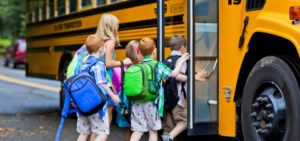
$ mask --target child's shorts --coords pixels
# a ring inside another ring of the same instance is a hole
[[[108,116],[107,112],[106,112],[104,117],[101,120],[99,114],[100,113],[96,113],[87,117],[85,116],[78,116],[77,121],[77,132],[80,134],[88,135],[89,134],[92,132],[98,135],[101,134],[105,134],[109,135],[110,132]]]
[[[157,108],[153,103],[153,101],[148,101],[150,102],[142,103],[136,103],[132,105],[131,120],[131,129],[132,131],[147,132],[150,130],[156,131],[162,129],[161,120],[158,113]]]
[[[173,110],[169,113],[166,113],[164,117],[164,122],[163,131],[169,133],[179,122],[183,122],[183,123],[187,124],[187,110],[186,106],[184,107],[182,107],[178,105],[176,105]]]

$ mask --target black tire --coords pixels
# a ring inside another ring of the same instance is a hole
[[[71,61],[71,59],[67,59],[63,64],[63,66],[60,66],[63,68],[60,68],[59,77],[59,79],[61,83],[61,89],[59,95],[60,93],[60,111],[62,111],[64,103],[65,96],[64,93],[63,81],[66,79],[66,72],[67,68]]]
[[[64,104],[65,97],[64,93],[64,89],[62,86],[61,89],[59,93],[59,102],[60,106],[59,104],[60,112],[61,112],[63,108]]]
[[[61,89],[59,94],[60,96],[59,101],[60,99],[60,103],[58,104],[60,104],[59,108],[60,106],[60,112],[62,111],[64,104],[65,96],[64,91],[63,82],[66,78],[66,74],[67,68],[70,63],[72,60],[72,58],[68,58],[64,63],[63,68],[59,70],[61,70],[59,74],[59,78],[61,82]],[[77,117],[76,113],[72,114],[67,117],[74,119]]]
[[[242,110],[241,115],[243,136],[245,141],[292,141],[300,140],[300,92],[299,85],[293,71],[287,63],[281,59],[273,56],[269,56],[262,59],[254,66],[249,75],[246,82],[243,94],[242,101]],[[264,110],[264,106],[268,105],[268,102],[272,104],[270,109],[270,105],[263,113],[259,112]],[[277,103],[272,103],[272,97],[278,101],[280,101],[281,106]],[[270,124],[270,128],[264,125],[268,123],[268,122],[276,124]],[[272,112],[275,112],[274,117],[271,116]],[[273,107],[279,107],[280,111]],[[273,91],[264,91],[266,90],[275,90]],[[274,92],[270,94],[265,92]],[[260,96],[265,100],[261,100]],[[283,103],[286,106],[282,106]]]

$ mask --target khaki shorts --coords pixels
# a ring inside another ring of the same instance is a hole
[[[140,103],[136,103],[132,105],[131,120],[131,129],[132,131],[147,132],[150,130],[155,131],[162,129],[161,120],[158,113],[157,108],[153,103],[153,101],[148,101],[150,102]]]
[[[80,134],[87,135],[91,133],[92,132],[98,135],[101,134],[105,134],[109,135],[110,128],[109,127],[108,113],[106,112],[104,117],[101,120],[99,114],[100,113],[96,113],[87,117],[85,116],[78,116],[77,121],[77,132]]]
[[[169,133],[174,127],[175,129],[176,124],[180,123],[178,122],[183,122],[186,126],[187,124],[187,110],[186,106],[184,107],[182,107],[178,105],[176,105],[176,106],[170,113],[166,113],[164,117],[164,122],[163,131]]]

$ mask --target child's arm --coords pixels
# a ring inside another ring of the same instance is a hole
[[[187,75],[181,74],[181,73],[177,75],[176,80],[177,80],[181,82],[186,82],[187,80]]]
[[[190,55],[189,57],[189,53],[186,53],[184,54],[178,59],[177,64],[175,68],[172,72],[171,77],[176,78],[177,76],[180,72],[180,70],[185,62],[189,59]]]
[[[113,93],[107,84],[103,83],[101,85],[106,91],[115,104],[119,103],[120,101],[119,97]]]
[[[199,73],[198,71],[195,77],[196,80],[199,81],[205,81],[205,79],[207,76],[207,71],[203,70],[202,69]],[[180,81],[181,82],[186,82],[187,80],[187,75],[182,74],[178,74],[176,78],[176,80]]]
[[[105,64],[107,68],[110,68],[117,67],[121,66],[121,63],[122,62],[118,61],[113,60],[113,55],[115,50],[115,46],[116,44],[113,40],[109,40],[108,42],[107,40],[106,46],[106,50],[107,50],[105,58]],[[132,64],[132,61],[128,58],[127,58],[123,60],[124,65],[128,65]]]
[[[207,71],[205,71],[204,69],[202,70],[199,72],[198,71],[195,77],[196,80],[199,81],[205,81],[205,77],[207,77],[208,73],[207,75]]]

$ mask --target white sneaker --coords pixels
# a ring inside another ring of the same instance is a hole
[[[164,134],[160,137],[162,137],[162,141],[174,141],[172,137],[168,134]]]

